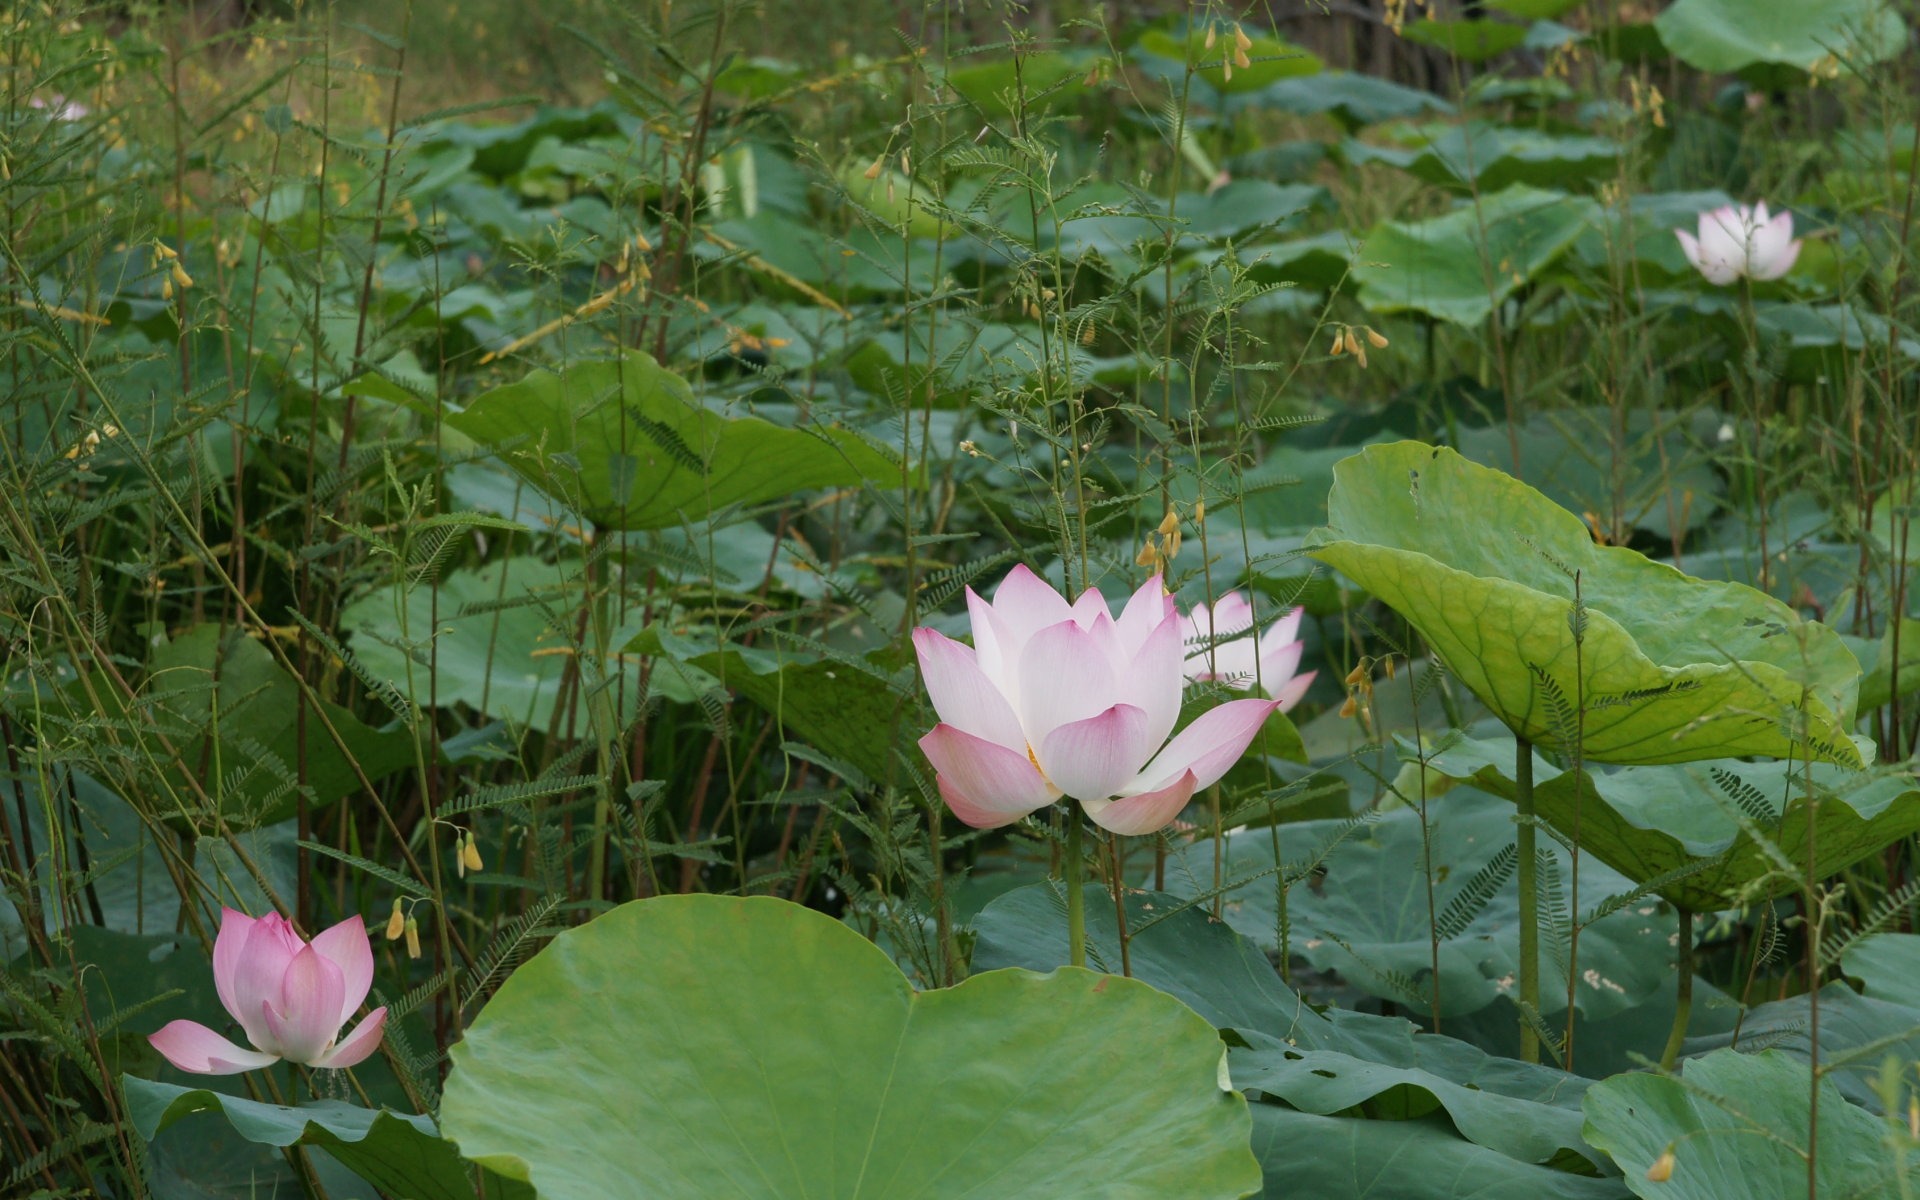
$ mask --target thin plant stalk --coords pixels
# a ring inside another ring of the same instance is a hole
[[[1677,972],[1675,1018],[1660,1060],[1662,1072],[1672,1071],[1687,1032],[1691,1014],[1694,968],[1694,913],[1686,907],[1677,907],[1679,939],[1676,962]]]
[[[1069,962],[1074,967],[1086,967],[1086,927],[1083,882],[1084,869],[1083,824],[1079,812],[1070,805],[1066,817],[1066,838],[1064,870],[1067,899]]]
[[[1523,1016],[1520,1033],[1520,1059],[1529,1063],[1540,1062],[1540,1041],[1534,1025],[1540,1002],[1540,986],[1538,966],[1539,932],[1535,813],[1533,787],[1533,747],[1530,739],[1517,733],[1515,771],[1517,822],[1516,837],[1519,914],[1519,988]]]

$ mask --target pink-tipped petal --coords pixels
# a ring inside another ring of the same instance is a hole
[[[1218,600],[1211,611],[1211,630],[1214,635],[1224,635],[1250,628],[1253,623],[1254,614],[1252,605],[1244,595],[1238,592],[1230,592]]]
[[[1790,272],[1796,261],[1803,245],[1802,240],[1794,240],[1785,247],[1769,266],[1767,272],[1756,277],[1765,280],[1775,280],[1783,277]]]
[[[942,799],[953,814],[968,826],[979,829],[991,829],[1015,823],[1024,818],[1028,813],[995,810],[983,806],[961,791],[949,780],[943,776],[936,775],[936,783]]]
[[[282,994],[277,1003],[263,1004],[263,1017],[283,1058],[309,1065],[326,1051],[338,1033],[344,980],[340,969],[309,946],[296,955],[286,971]]]
[[[977,652],[931,629],[923,628],[914,631],[913,639],[924,681],[935,709],[942,721],[966,732],[1015,749],[1023,749],[1027,743],[1018,718],[1008,699],[979,667]]]
[[[1147,714],[1133,705],[1117,704],[1097,716],[1060,726],[1047,736],[1037,752],[1047,777],[1068,797],[1084,800],[1107,798],[1136,775],[1161,742],[1145,740]]]
[[[388,1009],[383,1006],[373,1010],[344,1038],[310,1065],[319,1068],[344,1069],[358,1064],[373,1054],[380,1044]]]
[[[1156,832],[1174,820],[1185,807],[1196,789],[1195,776],[1190,770],[1164,788],[1110,801],[1083,802],[1082,807],[1092,821],[1118,835],[1139,836]]]
[[[1299,629],[1304,616],[1304,607],[1296,606],[1272,624],[1263,636],[1263,640],[1279,646],[1299,640]]]
[[[993,609],[1012,636],[1011,644],[1003,644],[1002,651],[1010,656],[1017,656],[1019,647],[1040,630],[1073,619],[1073,610],[1063,597],[1023,563],[1013,568],[994,592]]]
[[[1141,790],[1160,790],[1190,771],[1200,789],[1215,783],[1237,761],[1277,705],[1275,701],[1248,699],[1226,702],[1200,716],[1173,739],[1140,774]]]
[[[1011,666],[1020,654],[1020,645],[1012,644],[1012,634],[998,613],[971,587],[966,592],[966,609],[973,623],[973,658],[981,671],[1009,701],[1014,701],[1020,692]]]
[[[942,723],[918,740],[919,745],[947,786],[959,791],[970,811],[980,814],[997,814],[1009,822],[1050,803],[1059,795],[1026,754],[974,736]],[[964,820],[975,823],[950,800],[950,804]]]
[[[1089,587],[1070,606],[1071,617],[1082,629],[1091,629],[1097,619],[1104,618],[1110,620],[1110,611],[1103,594],[1096,588]]]
[[[174,1066],[189,1073],[215,1075],[234,1074],[271,1065],[279,1060],[278,1056],[240,1047],[213,1030],[192,1021],[174,1020],[148,1038],[150,1044]]]
[[[1305,648],[1303,643],[1295,642],[1279,645],[1268,651],[1260,661],[1260,685],[1268,695],[1277,697],[1280,690],[1291,681],[1297,670]],[[1252,680],[1246,686],[1252,686]]]
[[[1318,672],[1310,671],[1295,678],[1272,694],[1278,711],[1284,713],[1291,711],[1302,700]]]
[[[1156,574],[1132,594],[1115,624],[1123,654],[1130,657],[1136,654],[1148,638],[1170,614],[1177,612],[1177,607],[1172,597],[1166,594],[1161,576]]]
[[[1165,742],[1177,721],[1181,705],[1185,674],[1183,638],[1187,628],[1185,619],[1176,610],[1165,617],[1129,660],[1123,662],[1117,677],[1119,702],[1136,706],[1147,715],[1142,738],[1150,748],[1157,749]]]
[[[1700,244],[1694,235],[1683,229],[1674,229],[1673,232],[1679,243],[1688,262],[1697,269],[1701,269],[1702,263]]]
[[[1018,664],[1020,689],[1019,714],[1029,744],[1038,747],[1055,728],[1098,715],[1120,699],[1115,668],[1097,638],[1068,619],[1038,632],[1028,642]]]
[[[339,969],[342,980],[342,1002],[334,1021],[336,1030],[347,1021],[360,1006],[370,989],[374,971],[374,958],[363,918],[352,916],[323,931],[312,940],[312,949]]]
[[[243,1011],[236,998],[234,988],[245,945],[255,923],[254,919],[236,910],[223,906],[219,928],[212,956],[212,966],[216,993],[229,1014],[238,1018]]]
[[[288,922],[277,913],[269,913],[253,922],[240,949],[230,985],[234,1007],[233,1014],[257,1049],[272,1050],[276,1045],[262,1012],[269,1003],[280,1003],[286,971],[293,960],[305,947]]]

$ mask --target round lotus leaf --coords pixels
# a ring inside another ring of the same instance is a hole
[[[455,1047],[440,1119],[464,1155],[511,1178],[531,1180],[544,1200],[583,1200],[641,1194],[660,1200],[726,1198],[900,1200],[992,1196],[1000,1200],[1053,1200],[1064,1195],[1234,1200],[1260,1189],[1245,1099],[1224,1088],[1224,1050],[1213,1026],[1175,999],[1138,981],[1069,968],[1042,975],[1016,968],[979,974],[952,988],[917,993],[884,952],[828,916],[771,898],[673,896],[629,903],[562,935],[512,975]]]

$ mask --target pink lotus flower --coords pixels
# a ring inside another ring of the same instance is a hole
[[[28,102],[30,107],[49,112],[54,119],[62,121],[76,121],[86,118],[91,112],[87,106],[67,99],[58,93],[53,93],[48,99],[37,96],[30,97]]]
[[[1253,625],[1253,607],[1245,597],[1234,591],[1210,608],[1205,602],[1195,603],[1188,616],[1187,648],[1184,669],[1187,679],[1214,680],[1245,691],[1259,685],[1273,697],[1280,712],[1287,712],[1299,703],[1317,672],[1296,675],[1305,646],[1297,637],[1303,611],[1298,606],[1260,633],[1233,638]]]
[[[1725,286],[1744,276],[1761,281],[1779,279],[1790,271],[1802,246],[1794,237],[1791,213],[1783,212],[1771,218],[1764,202],[1752,208],[1742,205],[1721,207],[1699,215],[1697,236],[1681,229],[1673,230],[1688,260],[1713,284]]]
[[[1011,823],[1063,796],[1078,800],[1089,819],[1115,833],[1134,835],[1155,832],[1179,814],[1196,790],[1214,783],[1237,761],[1277,703],[1261,699],[1234,700],[1206,712],[1168,742],[1181,708],[1184,619],[1156,576],[1135,592],[1116,621],[1098,590],[1089,590],[1072,604],[1022,565],[1001,582],[990,605],[968,589],[974,646],[970,648],[926,627],[915,631],[915,643],[924,679],[941,722],[918,743],[934,766],[943,800],[963,822],[983,829]]]
[[[314,1067],[346,1068],[367,1059],[380,1044],[387,1008],[375,1009],[342,1041],[337,1034],[368,994],[373,974],[373,957],[363,920],[354,916],[318,934],[309,945],[278,913],[255,919],[225,908],[212,956],[215,986],[222,1004],[244,1030],[254,1049],[244,1049],[213,1030],[191,1021],[175,1020],[148,1038],[151,1044],[178,1069],[196,1074],[233,1074],[270,1065],[282,1059]]]

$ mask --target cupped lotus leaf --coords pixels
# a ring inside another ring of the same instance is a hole
[[[1495,307],[1548,268],[1583,232],[1600,211],[1592,200],[1517,184],[1437,217],[1411,223],[1388,221],[1375,228],[1355,258],[1354,276],[1361,300],[1375,313],[1419,312],[1459,325],[1473,325],[1485,320]]]
[[[1797,0],[1677,0],[1653,21],[1661,41],[1675,57],[1703,71],[1728,72],[1757,64],[1780,64],[1808,70],[1825,61],[1844,60],[1858,67],[1896,56],[1907,44],[1908,31],[1898,12],[1884,0],[1822,0],[1817,4]]]
[[[1680,765],[1632,767],[1611,772],[1565,772],[1534,755],[1534,801],[1537,813],[1560,830],[1578,829],[1581,848],[1630,878],[1644,881],[1692,868],[1656,890],[1670,901],[1702,913],[1797,892],[1799,876],[1779,873],[1773,856],[1749,834],[1749,827],[1764,833],[1792,864],[1805,864],[1811,845],[1816,878],[1827,876],[1920,831],[1920,784],[1911,775],[1855,771],[1823,763],[1703,761]],[[1513,742],[1459,739],[1427,756],[1430,768],[1511,799],[1515,796]],[[1808,800],[1808,777],[1817,798]]]
[[[1319,970],[1336,971],[1352,986],[1420,1013],[1431,1011],[1433,966],[1425,859],[1429,840],[1434,873],[1433,916],[1454,927],[1438,946],[1440,1007],[1444,1019],[1469,1014],[1516,993],[1519,907],[1511,882],[1515,840],[1511,806],[1474,788],[1457,787],[1429,803],[1429,832],[1424,839],[1417,811],[1401,807],[1356,830],[1345,820],[1298,822],[1229,834],[1217,850],[1223,865],[1224,919],[1237,931],[1276,953],[1279,919],[1274,874],[1276,832],[1282,861],[1295,864],[1325,855],[1312,887],[1297,884],[1288,893],[1289,950]],[[1611,913],[1582,930],[1579,948],[1580,981],[1573,1002],[1588,1017],[1607,1017],[1671,986],[1665,951],[1677,927],[1673,915],[1648,900]],[[1206,839],[1172,853],[1165,864],[1166,889],[1182,897],[1208,896],[1214,889],[1215,842]],[[1581,864],[1578,902],[1583,913],[1632,887],[1630,880],[1588,859]],[[1565,1012],[1566,967],[1559,956],[1543,955],[1542,1011]],[[1572,877],[1564,849],[1542,842],[1540,853],[1550,855],[1560,880]]]
[[[1496,192],[1512,184],[1567,186],[1614,171],[1619,146],[1609,139],[1475,123],[1463,126],[1445,126],[1422,145],[1409,148],[1378,147],[1356,142],[1348,143],[1348,158],[1357,163],[1384,162],[1404,170],[1427,182],[1464,191]]]
[[[485,392],[446,422],[494,451],[527,480],[602,529],[661,528],[704,519],[727,505],[760,503],[811,488],[854,485],[871,478],[899,484],[900,470],[887,456],[845,428],[783,427],[753,416],[728,417],[697,400],[685,380],[636,351],[618,359],[585,361],[554,370],[535,370],[521,380]]]
[[[1699,581],[1623,547],[1597,545],[1583,522],[1527,485],[1443,448],[1404,442],[1370,448],[1336,466],[1327,527],[1309,537],[1310,555],[1341,571],[1409,621],[1456,676],[1511,729],[1543,747],[1563,748],[1580,710],[1581,751],[1589,762],[1664,763],[1752,755],[1822,759],[1858,766],[1862,755],[1847,735],[1860,670],[1852,655],[1831,628],[1803,620],[1789,606],[1741,584]],[[1572,625],[1576,580],[1584,610],[1584,636],[1577,643]]]
[[[1014,969],[976,975],[954,988],[917,993],[885,953],[831,917],[773,899],[678,895],[630,903],[561,936],[511,976],[456,1046],[441,1111],[442,1126],[474,1161],[536,1186],[544,1200],[630,1195],[639,1179],[656,1198],[922,1198],[976,1196],[1038,1200],[1082,1193],[1095,1178],[1104,1197],[1233,1199],[1258,1191],[1245,1100],[1222,1088],[1223,1050],[1214,1028],[1176,1000],[1137,981],[1068,968],[1044,975]]]
[[[246,1141],[274,1147],[307,1146],[320,1148],[387,1194],[418,1200],[473,1200],[478,1194],[453,1144],[441,1138],[428,1117],[359,1107],[336,1100],[321,1100],[295,1107],[263,1103],[202,1088],[181,1087],[129,1077],[121,1079],[130,1117],[140,1136],[149,1140],[179,1121],[201,1112],[219,1112]],[[512,1200],[531,1200],[532,1191],[523,1183],[487,1173],[485,1196]]]
[[[1816,1131],[1810,1118],[1811,1072],[1808,1066],[1775,1049],[1752,1054],[1723,1050],[1686,1062],[1681,1079],[1646,1073],[1627,1073],[1595,1084],[1585,1095],[1586,1139],[1612,1155],[1635,1195],[1652,1200],[1748,1200],[1809,1194],[1808,1153],[1811,1134],[1817,1132],[1816,1191],[1820,1197],[1887,1197],[1901,1194],[1900,1170],[1880,1119],[1844,1100],[1831,1079],[1820,1080]],[[1649,1168],[1670,1151],[1671,1171],[1661,1180],[1648,1179]],[[1917,1165],[1907,1165],[1910,1181]]]
[[[1253,1105],[1253,1148],[1267,1177],[1266,1200],[1396,1200],[1419,1197],[1447,1197],[1451,1200],[1624,1200],[1631,1194],[1619,1179],[1598,1178],[1525,1162],[1457,1137],[1440,1118],[1381,1120],[1311,1114],[1272,1104]]]

